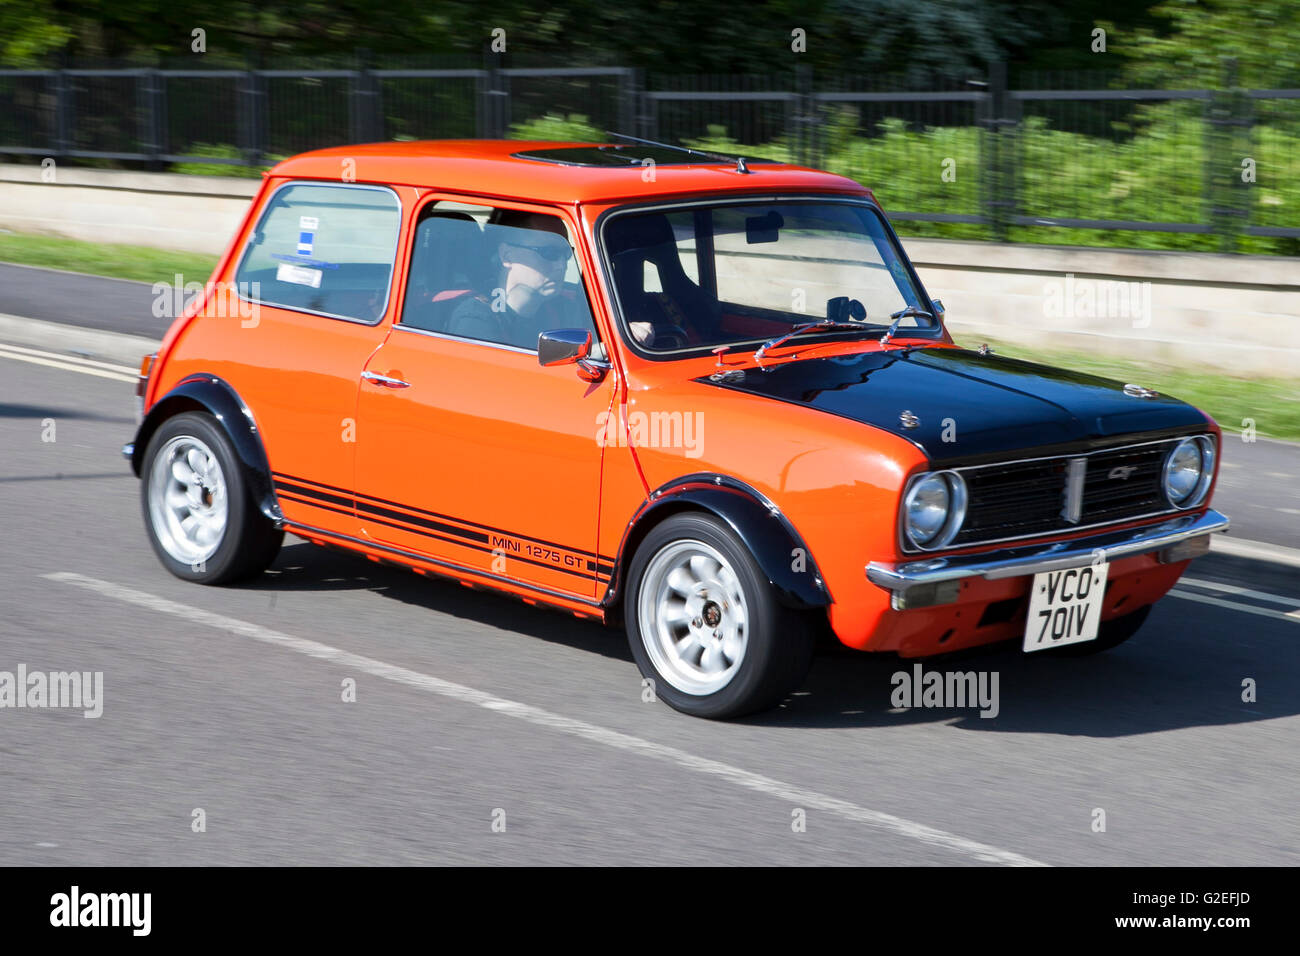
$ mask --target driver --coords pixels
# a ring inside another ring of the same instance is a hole
[[[564,276],[572,253],[563,224],[558,218],[546,214],[506,211],[484,233],[495,233],[499,241],[494,251],[501,265],[495,285],[489,293],[468,297],[453,313],[447,329],[452,334],[535,350],[540,332],[575,326],[572,294],[564,289]]]

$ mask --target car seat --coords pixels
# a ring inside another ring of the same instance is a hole
[[[486,286],[490,263],[481,228],[469,213],[450,210],[436,210],[423,217],[418,226],[412,257],[407,297],[401,323],[430,331],[445,332],[452,313],[464,297],[480,291]]]
[[[690,344],[707,342],[717,335],[721,311],[720,304],[689,277],[683,268],[671,224],[665,214],[625,215],[612,221],[605,231],[607,250],[611,259],[618,298],[627,322],[648,321],[659,331],[668,326],[679,326]],[[645,289],[645,262],[652,262],[658,274],[661,292]]]

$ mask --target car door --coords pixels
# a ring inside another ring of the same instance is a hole
[[[520,207],[475,207],[472,215],[435,201],[417,215],[403,312],[388,338],[367,363],[359,391],[356,472],[357,508],[365,537],[492,576],[505,584],[591,599],[612,568],[596,554],[602,447],[597,437],[614,395],[614,374],[584,382],[573,365],[542,367],[537,362],[536,331],[551,321],[586,329],[599,341],[571,245],[554,309],[526,318],[503,304],[519,298],[513,274],[528,267],[508,260],[528,257],[531,244],[557,255],[559,233],[574,234],[554,209],[533,221],[549,228],[529,230],[504,224],[539,214]],[[498,317],[522,326],[497,333]],[[561,270],[554,260],[536,259],[542,269]]]
[[[346,496],[354,476],[355,414],[359,372],[387,333],[385,318],[393,304],[393,276],[401,233],[402,203],[397,191],[387,187],[297,180],[279,185],[270,195],[246,243],[236,273],[237,287],[257,302],[256,314],[236,327],[233,319],[223,320],[230,330],[204,348],[206,360],[225,359],[219,364],[252,413],[264,443],[282,511],[289,522],[348,535],[359,533],[354,510]]]

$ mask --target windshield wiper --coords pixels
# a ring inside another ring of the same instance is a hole
[[[828,319],[824,319],[797,326],[787,332],[764,343],[755,353],[754,358],[755,362],[761,364],[761,360],[769,350],[782,344],[790,339],[807,331],[817,329],[863,329],[869,327],[860,322],[839,321]]]
[[[921,317],[933,320],[934,316],[931,312],[912,306],[908,306],[898,311],[890,314],[890,318],[894,320],[880,341],[881,346],[888,344],[903,319],[909,317]]]

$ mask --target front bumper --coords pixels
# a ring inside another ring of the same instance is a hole
[[[1037,543],[978,554],[933,558],[895,563],[871,562],[865,569],[870,582],[895,593],[895,607],[909,590],[972,578],[997,580],[1087,565],[1097,560],[1106,561],[1164,550],[1185,541],[1229,529],[1229,519],[1212,508],[1200,515],[1182,515],[1161,523],[1140,528],[1106,532],[1071,540],[1047,544]]]

